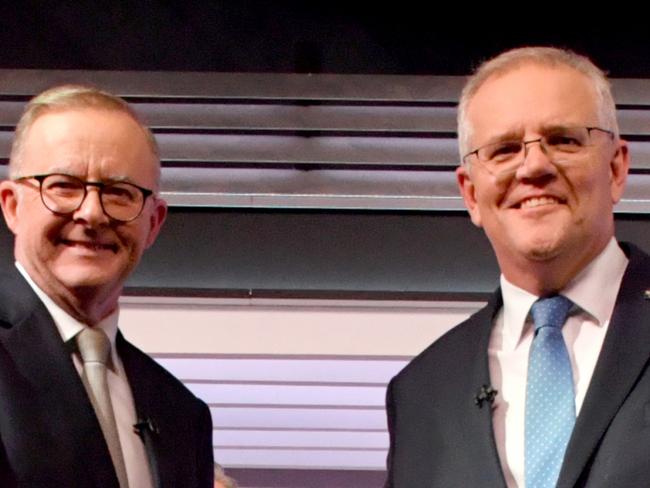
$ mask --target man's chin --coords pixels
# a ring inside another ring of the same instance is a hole
[[[548,244],[532,246],[526,253],[527,258],[532,261],[541,262],[546,262],[554,259],[558,257],[561,253],[561,247],[555,243],[548,243]]]
[[[97,293],[98,290],[105,288],[115,287],[117,281],[114,275],[108,272],[107,268],[101,269],[88,269],[84,268],[66,272],[61,275],[59,281],[64,287],[74,293]]]
[[[546,236],[530,236],[524,241],[520,241],[516,244],[515,248],[511,248],[507,253],[513,255],[518,255],[526,261],[533,263],[541,263],[548,262],[555,259],[563,253],[564,248],[563,241],[559,239],[553,239]]]
[[[539,262],[549,261],[556,258],[564,252],[569,246],[571,240],[571,234],[568,222],[557,220],[552,223],[546,223],[545,225],[529,226],[521,226],[518,230],[518,235],[512,235],[513,241],[518,249],[514,250],[519,254],[524,256],[529,260]]]

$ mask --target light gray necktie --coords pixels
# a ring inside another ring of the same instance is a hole
[[[128,488],[128,482],[125,465],[107,382],[107,363],[110,357],[111,344],[107,336],[102,330],[89,327],[85,327],[76,337],[78,348],[84,364],[82,379],[102,429],[121,488]]]

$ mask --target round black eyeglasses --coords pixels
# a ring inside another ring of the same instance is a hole
[[[139,217],[149,196],[153,195],[153,191],[128,182],[119,181],[115,182],[91,182],[66,174],[53,173],[18,177],[14,181],[23,181],[33,179],[38,181],[41,199],[46,208],[58,215],[68,215],[78,210],[82,205],[87,195],[89,186],[97,188],[102,209],[105,215],[111,219],[120,222],[130,222]]]

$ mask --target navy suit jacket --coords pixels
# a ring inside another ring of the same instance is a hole
[[[118,481],[98,421],[70,355],[47,309],[16,269],[6,275],[0,275],[0,487],[39,487],[118,488]],[[155,428],[141,430],[156,488],[192,487],[203,488],[213,487],[212,425],[209,409],[177,380],[154,361],[127,341],[118,332],[116,346],[123,363],[133,395],[138,419],[150,419]]]
[[[487,350],[494,317],[501,306],[501,293],[497,290],[484,308],[450,331],[420,354],[390,382],[387,394],[387,411],[391,445],[388,458],[388,476],[385,487],[398,488],[506,487],[493,434],[491,408],[485,401],[479,409],[474,400],[482,385],[490,385]],[[557,485],[562,488],[577,487],[600,488],[636,488],[650,485],[650,303],[646,292],[650,287],[650,257],[633,246],[621,244],[630,261],[623,278],[609,328],[589,387],[569,443]]]

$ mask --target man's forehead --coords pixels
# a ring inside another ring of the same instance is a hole
[[[470,103],[485,91],[512,82],[517,82],[521,79],[535,79],[544,78],[548,79],[552,78],[555,85],[579,84],[583,84],[586,89],[595,95],[595,89],[591,80],[587,75],[571,66],[563,64],[552,64],[532,61],[528,61],[502,69],[495,72],[482,81],[476,89],[471,97]],[[531,83],[521,86],[526,89],[533,91],[540,86],[539,84]]]
[[[537,63],[527,63],[503,72],[497,73],[485,80],[477,90],[468,105],[468,119],[474,129],[481,130],[515,131],[524,126],[580,125],[598,123],[598,99],[596,89],[588,77],[574,68],[563,65],[549,65]]]
[[[62,151],[67,144],[73,146],[88,143],[104,145],[108,148],[119,149],[131,151],[143,151],[147,150],[153,154],[145,130],[131,115],[123,111],[90,107],[76,108],[69,108],[48,110],[37,116],[30,125],[24,137],[23,151],[38,150],[44,146],[51,146]]]
[[[134,125],[140,126],[139,122],[133,118],[133,116],[127,112],[111,108],[84,106],[71,106],[69,107],[49,107],[35,114],[30,125],[30,129],[37,125],[64,123],[71,123],[72,120],[77,120],[85,118],[104,118],[109,119],[114,123],[127,126]],[[82,128],[91,130],[98,128],[92,125],[82,124],[75,124]]]
[[[22,172],[58,172],[82,177],[89,169],[91,165],[107,178],[130,180],[136,172],[139,181],[146,174],[157,180],[157,160],[139,123],[128,114],[122,111],[91,107],[78,108],[74,107],[47,111],[34,120],[26,135],[23,147],[21,160]],[[152,184],[143,180],[148,186]]]

